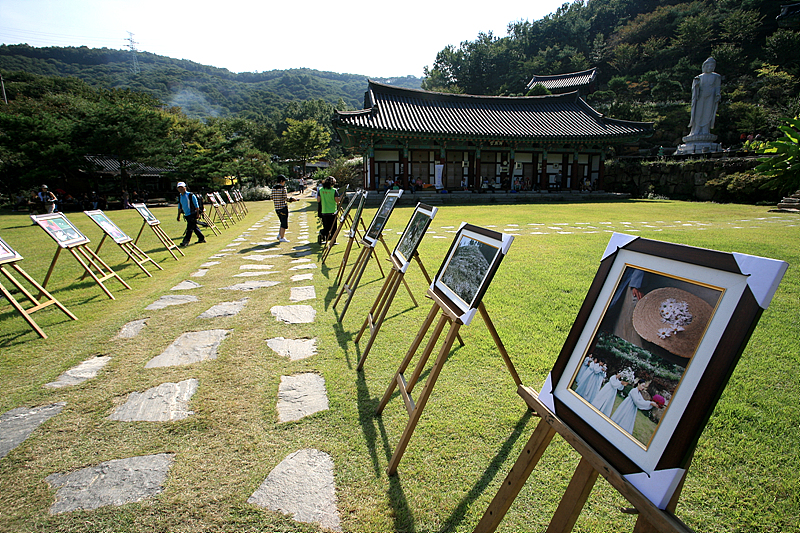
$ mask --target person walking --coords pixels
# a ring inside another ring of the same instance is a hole
[[[323,182],[318,194],[318,201],[320,204],[320,215],[323,227],[322,232],[322,239],[325,243],[330,239],[336,228],[335,222],[335,217],[340,199],[338,191],[335,189],[336,181],[334,177],[330,176],[323,181]]]
[[[296,198],[288,198],[285,187],[286,179],[285,175],[278,175],[272,189],[271,195],[274,205],[275,210],[280,222],[280,228],[276,239],[280,242],[287,243],[290,241],[285,238],[285,233],[288,228],[288,203],[296,200]]]
[[[189,244],[193,232],[198,238],[197,244],[205,243],[205,237],[197,227],[197,221],[199,214],[199,205],[195,196],[187,190],[185,182],[178,182],[177,187],[179,194],[179,207],[177,219],[179,222],[182,213],[186,222],[186,231],[182,242],[180,246],[185,248]]]
[[[48,189],[47,185],[42,185],[38,196],[41,203],[44,207],[45,212],[49,214],[55,212],[55,208],[57,199],[54,193]]]

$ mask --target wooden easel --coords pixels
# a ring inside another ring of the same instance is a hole
[[[354,241],[359,247],[361,243],[355,239],[358,235],[357,227],[348,234],[348,242],[340,265],[335,280],[335,284],[338,285],[342,282],[345,270]],[[376,255],[375,259],[381,272],[381,277],[385,277],[382,267]],[[362,219],[361,223],[364,234],[366,234],[366,228],[365,228]],[[370,248],[368,245],[363,248]]]
[[[233,199],[228,191],[224,190],[226,196],[228,200],[228,205],[230,205],[233,212],[239,220],[243,219],[244,215],[241,211],[239,206],[237,202]]]
[[[158,270],[163,270],[163,268],[151,258],[134,243],[130,240],[126,242],[117,242],[116,244],[125,252],[129,259],[135,263],[148,277],[152,277],[152,274],[145,268],[144,264],[148,262],[152,263]],[[108,235],[104,233],[94,253],[99,254],[100,249]],[[84,279],[89,273],[84,273],[81,279]]]
[[[172,250],[176,250],[181,256],[185,256],[185,255],[160,226],[160,224],[149,224],[145,219],[133,244],[136,245],[145,227],[150,226],[159,240],[169,252],[175,260],[179,259]]]
[[[449,353],[462,325],[459,314],[454,310],[434,292],[429,289],[427,295],[434,300],[434,304],[385,393],[376,411],[376,415],[380,415],[391,398],[395,389],[399,389],[409,416],[409,420],[387,467],[387,474],[392,476],[396,473],[398,465],[407,447]],[[521,387],[521,381],[509,356],[482,302],[480,302],[478,309],[497,346],[500,353],[517,387]],[[427,362],[445,327],[449,323],[450,327],[416,403],[411,397],[411,393],[423,372]],[[426,334],[440,311],[441,316],[433,331],[410,379],[406,380],[404,374]]]
[[[387,277],[385,282],[355,339],[355,343],[359,342],[364,332],[369,327],[370,337],[355,370],[362,370],[367,357],[394,298],[399,288],[401,282],[405,283],[403,271],[393,255],[389,258],[392,262],[392,269]],[[415,251],[413,257],[419,266],[429,286],[431,279],[421,260],[417,251]],[[456,335],[460,345],[464,345],[463,341],[459,335]],[[409,290],[414,306],[418,304]]]
[[[542,403],[534,389],[520,385],[517,390],[529,407],[541,417],[540,422],[475,529],[476,533],[487,533],[495,531],[556,433],[560,434],[582,457],[549,525],[547,532],[571,532],[599,474],[603,476],[617,491],[633,505],[638,517],[633,533],[688,533],[693,531],[673,514],[677,505],[688,467],[665,509],[661,510],[625,479],[617,470]]]
[[[321,262],[324,264],[338,237],[345,224],[349,221],[352,227],[352,217],[348,214],[344,221],[340,223],[339,222],[333,235],[329,237],[326,243],[326,247],[323,252]],[[358,244],[366,233],[366,228],[362,218],[360,222],[362,230],[360,234],[357,226],[352,231],[356,233],[350,238],[357,238],[356,244]],[[352,246],[352,243],[347,243],[351,246]]]
[[[221,195],[217,191],[212,194],[214,194],[220,207],[221,207],[224,214],[227,219],[232,225],[236,225],[236,221],[230,213],[227,208],[225,203],[222,199]]]
[[[244,214],[248,214],[250,212],[249,211],[244,200],[243,196],[239,190],[234,190],[234,196],[236,200],[239,204],[241,209],[243,210]]]
[[[210,218],[213,222],[214,214],[226,230],[228,228],[228,224],[221,210],[221,207],[218,203],[215,196],[211,193],[207,193],[206,195],[209,200],[214,208],[214,212]]]
[[[11,283],[20,292],[34,305],[27,309],[22,306],[4,286],[0,282],[0,291],[16,310],[20,312],[28,323],[40,337],[45,339],[48,337],[41,328],[30,316],[32,313],[45,308],[51,305],[55,305],[72,320],[77,320],[77,317],[73,314],[62,304],[49,293],[43,286],[39,284],[29,275],[15,262],[0,264],[0,271]],[[24,287],[6,268],[7,265],[12,268],[38,291],[40,296],[46,296],[45,301],[40,301],[29,292]]]
[[[113,295],[104,284],[103,282],[111,279],[115,279],[121,283],[127,290],[132,288],[103,261],[100,257],[87,246],[88,242],[68,247],[69,251],[84,269],[87,274],[92,277],[110,299],[115,300]],[[41,289],[36,298],[40,298],[45,295],[44,290],[54,269],[56,263],[59,257],[62,247],[58,246],[57,250],[44,280],[41,285]],[[94,269],[99,273],[97,274],[92,270]]]
[[[200,211],[200,218],[215,235],[221,235],[221,231],[217,227],[210,217],[208,215],[204,205]]]
[[[338,323],[342,321],[369,261],[372,256],[373,258],[374,247],[362,241],[363,246],[362,250],[347,279],[342,286],[336,299],[333,305],[334,310],[345,291],[349,294],[342,312],[338,318]],[[400,280],[404,283],[409,294],[416,307],[417,303],[403,276]],[[391,254],[381,234],[378,239],[383,245],[387,253],[391,258]],[[379,267],[382,277],[386,277],[376,253],[374,255],[375,260]]]

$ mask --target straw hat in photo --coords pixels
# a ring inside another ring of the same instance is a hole
[[[708,303],[695,295],[681,289],[670,287],[664,287],[649,292],[640,299],[634,310],[632,319],[634,328],[641,338],[663,348],[673,354],[685,358],[692,357],[707,327],[713,310]]]

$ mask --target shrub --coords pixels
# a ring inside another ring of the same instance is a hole
[[[271,189],[267,187],[253,187],[242,190],[242,195],[245,201],[260,201],[267,200],[271,199]]]

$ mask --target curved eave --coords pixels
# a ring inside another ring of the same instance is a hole
[[[653,130],[637,132],[623,135],[591,136],[538,136],[534,137],[466,135],[462,134],[434,133],[427,134],[423,133],[365,128],[357,126],[336,124],[335,128],[347,146],[357,146],[357,142],[347,142],[346,139],[377,138],[388,138],[402,140],[419,140],[428,139],[435,141],[494,142],[498,141],[511,144],[537,144],[541,143],[572,144],[594,144],[599,143],[622,144],[636,141],[649,137],[653,134]]]

